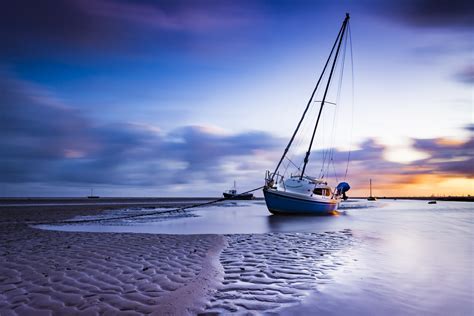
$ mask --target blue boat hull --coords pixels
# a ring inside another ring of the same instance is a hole
[[[300,199],[280,194],[264,189],[263,191],[267,207],[272,214],[297,215],[332,215],[336,213],[338,207],[338,203],[330,202],[322,202],[311,200]]]

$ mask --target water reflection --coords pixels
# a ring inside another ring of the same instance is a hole
[[[340,215],[332,216],[294,216],[290,215],[286,216],[278,215],[267,215],[268,230],[272,232],[314,232],[326,230],[329,230],[338,226],[336,221]]]

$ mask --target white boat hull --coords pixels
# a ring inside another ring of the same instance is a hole
[[[263,191],[267,207],[272,214],[299,215],[332,215],[336,213],[339,204],[339,200],[333,199],[318,198],[310,196],[304,196],[304,195],[270,189],[266,188]]]

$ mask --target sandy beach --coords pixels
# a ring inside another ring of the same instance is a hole
[[[186,235],[121,233],[92,233],[49,231],[32,228],[30,224],[37,222],[56,221],[81,215],[94,215],[111,206],[71,205],[65,206],[8,206],[0,208],[0,315],[51,315],[68,314],[79,315],[108,314],[139,315],[144,314],[167,315],[192,315],[202,313],[256,312],[270,311],[299,302],[314,282],[324,283],[327,270],[336,269],[339,263],[330,254],[350,242],[350,232],[313,234],[307,233],[228,235],[209,234]]]
[[[193,314],[204,308],[205,298],[211,295],[217,281],[220,280],[221,270],[218,265],[218,257],[226,240],[221,236],[212,235],[184,236],[140,234],[94,233],[78,233],[43,231],[29,227],[25,222],[58,220],[80,214],[89,214],[101,211],[100,207],[91,213],[90,207],[64,207],[61,211],[40,207],[18,208],[14,210],[1,210],[0,277],[0,314],[8,315],[90,314]]]
[[[472,315],[472,208],[469,202],[442,202],[432,206],[423,201],[398,201],[370,203],[364,200],[352,200],[342,206],[340,216],[320,217],[282,217],[269,215],[262,201],[235,202],[231,201],[172,215],[160,211],[196,203],[196,200],[163,199],[144,201],[136,199],[101,201],[81,200],[31,201],[0,206],[0,315],[227,315],[309,315],[421,315]],[[139,218],[102,221],[136,213],[147,215]],[[89,220],[83,224],[64,224],[65,220]],[[58,224],[44,225],[45,221]]]

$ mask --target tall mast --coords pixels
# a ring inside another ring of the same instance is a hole
[[[345,24],[343,23],[336,38],[326,62],[323,68],[323,70],[315,86],[309,99],[305,109],[299,122],[290,140],[285,149],[283,154],[274,171],[272,175],[272,181],[281,164],[289,150],[301,125],[310,106],[324,74],[331,58],[331,57],[345,26]],[[347,20],[347,15],[346,18]]]
[[[372,197],[372,179],[369,179],[370,189],[370,197]]]
[[[323,98],[321,104],[317,119],[315,125],[312,135],[310,143],[304,159],[304,164],[301,172],[300,179],[302,179],[308,162],[315,135],[319,122],[323,108],[324,108],[325,102],[329,88],[332,77],[335,67],[340,50],[340,49],[349,19],[350,18],[347,12],[341,28],[342,32],[340,38],[339,36],[339,41],[335,55],[332,65],[328,80],[326,86]]]

